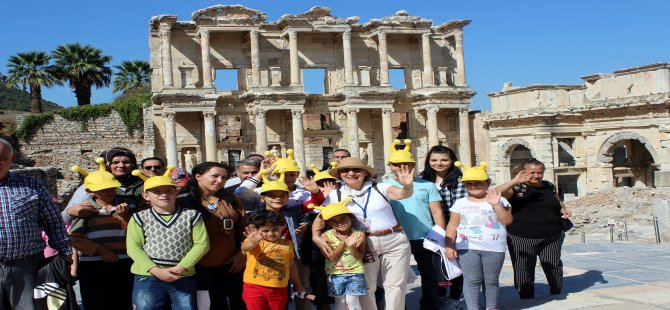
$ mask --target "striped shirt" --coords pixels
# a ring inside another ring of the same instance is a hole
[[[10,172],[4,183],[0,183],[0,260],[10,260],[23,258],[44,251],[45,243],[42,237],[42,231],[46,232],[49,239],[49,245],[56,250],[63,256],[71,255],[70,239],[61,218],[58,206],[52,201],[50,196],[44,187],[38,180]]]
[[[97,252],[98,247],[103,247],[113,252],[119,259],[128,258],[126,251],[126,232],[123,228],[120,220],[114,217],[102,206],[95,202],[93,198],[88,199],[89,204],[99,210],[99,213],[87,218],[74,218],[70,230],[73,247],[79,251],[80,255],[80,261],[101,261],[102,257]],[[114,202],[115,205],[121,202],[117,197]]]

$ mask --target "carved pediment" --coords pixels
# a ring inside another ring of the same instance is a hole
[[[410,16],[406,10],[401,10],[396,12],[394,16],[389,16],[379,19],[371,19],[362,26],[369,28],[373,28],[381,26],[401,27],[416,28],[430,28],[432,25],[432,20],[423,18],[419,16],[411,15]]]
[[[277,25],[282,28],[289,26],[305,26],[308,24],[316,26],[321,25],[348,25],[355,24],[361,18],[356,16],[347,18],[346,19],[330,15],[331,9],[326,7],[314,6],[306,12],[298,14],[285,14],[277,21]]]
[[[433,30],[437,33],[447,33],[451,32],[455,30],[462,30],[463,28],[471,23],[471,20],[453,20],[448,22],[447,22],[434,27],[433,26]]]
[[[154,30],[158,30],[160,24],[166,24],[171,25],[177,22],[177,18],[179,18],[175,15],[157,15],[159,16],[155,16],[150,19],[150,29]]]
[[[216,5],[193,12],[191,19],[192,20],[198,23],[210,23],[214,22],[217,24],[252,24],[256,25],[266,21],[267,15],[259,10],[251,9],[241,5]]]

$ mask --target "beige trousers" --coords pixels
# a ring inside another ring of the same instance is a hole
[[[375,261],[364,265],[365,269],[365,277],[368,288],[368,294],[361,298],[362,308],[368,310],[376,310],[375,295],[379,276],[381,276],[381,281],[385,291],[385,301],[387,310],[405,310],[405,298],[407,282],[407,276],[410,265],[411,251],[409,240],[403,232],[399,232],[377,237],[371,236],[367,238],[368,245],[374,257]]]

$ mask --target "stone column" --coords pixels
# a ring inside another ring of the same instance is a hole
[[[256,153],[263,154],[267,149],[267,140],[266,115],[267,111],[258,109],[255,113],[256,147]]]
[[[422,45],[423,67],[424,65],[423,74],[423,86],[434,86],[434,81],[432,64],[430,44],[431,37],[431,33],[423,33],[422,36]]]
[[[458,32],[454,35],[456,46],[456,61],[457,71],[455,84],[458,86],[466,85],[465,66],[464,61],[463,40],[463,36],[462,32]]]
[[[259,30],[251,30],[250,33],[250,49],[252,77],[252,86],[260,86],[260,71],[259,48]]]
[[[467,165],[471,166],[472,164],[471,160],[472,156],[471,149],[470,127],[469,116],[469,110],[464,109],[459,112],[459,126],[460,130],[459,139],[459,160]]]
[[[165,135],[166,157],[168,165],[172,165],[176,167],[179,165],[179,160],[177,157],[176,127],[175,118],[175,112],[165,112],[162,114],[164,121],[165,131]]]
[[[346,30],[348,31],[343,32],[342,36],[343,42],[344,66],[345,78],[345,85],[353,85],[353,66],[352,62],[351,43],[351,30]]]
[[[290,63],[290,86],[296,86],[300,85],[300,73],[298,53],[297,31],[289,31],[289,41]]]
[[[167,24],[160,24],[161,44],[161,54],[163,81],[163,86],[174,86],[172,68],[171,43],[171,25]]]
[[[388,160],[390,155],[390,149],[393,141],[392,122],[392,112],[395,110],[392,108],[382,108],[382,131],[383,135],[384,161]]]
[[[300,168],[301,174],[305,173],[306,169],[305,160],[304,147],[304,142],[303,131],[304,131],[302,118],[304,113],[304,109],[291,109],[292,117],[292,125],[293,143],[294,157]]]
[[[213,88],[212,79],[211,57],[210,55],[210,30],[205,28],[200,30],[201,50],[202,65],[203,87],[206,88]]]
[[[378,49],[380,61],[380,86],[390,86],[389,79],[389,73],[388,58],[386,36],[386,32],[378,32]]]
[[[438,137],[438,133],[437,114],[440,108],[434,107],[430,107],[426,109],[426,124],[428,139],[428,146],[429,148],[439,144]]]
[[[349,135],[349,150],[353,157],[359,157],[360,155],[359,145],[358,126],[357,113],[361,110],[354,108],[350,108],[346,110],[347,114],[348,125]]]
[[[217,142],[216,127],[216,112],[212,111],[204,112],[203,111],[204,121],[205,147],[206,161],[217,161],[216,155],[217,151],[217,147],[216,142]]]

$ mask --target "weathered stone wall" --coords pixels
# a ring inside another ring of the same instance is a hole
[[[60,173],[59,173],[58,169],[52,167],[44,168],[25,167],[19,166],[15,166],[11,168],[11,172],[22,175],[34,178],[40,181],[45,187],[50,194],[54,197],[58,197],[58,189],[57,180]]]

